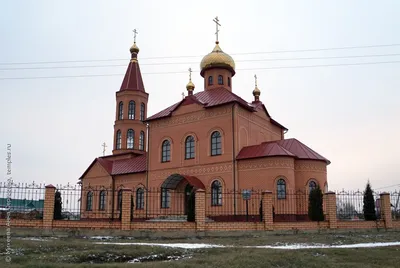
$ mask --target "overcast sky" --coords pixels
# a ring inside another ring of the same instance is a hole
[[[98,1],[2,1],[0,12],[0,90],[1,124],[0,139],[5,157],[7,142],[12,144],[12,171],[15,182],[75,183],[95,157],[102,155],[102,142],[108,143],[107,153],[111,153],[115,107],[115,92],[119,90],[130,55],[128,50],[133,41],[132,29],[138,29],[137,44],[140,48],[139,59],[146,91],[150,94],[148,110],[149,116],[180,100],[188,79],[187,69],[191,66],[197,93],[204,83],[198,71],[201,58],[213,49],[215,38],[214,16],[218,16],[222,25],[219,36],[221,48],[236,60],[237,72],[233,80],[233,92],[251,102],[254,85],[253,75],[257,74],[261,97],[272,117],[289,129],[286,138],[296,138],[332,161],[328,168],[329,189],[362,189],[369,178],[374,189],[400,183],[400,55],[400,21],[400,1],[265,1],[207,1]],[[393,45],[365,48],[304,51],[310,49],[356,47],[373,45]],[[83,75],[105,75],[87,77],[21,79],[31,77],[78,76]],[[30,62],[61,62],[50,64],[3,65],[5,63],[26,63]],[[47,67],[92,66],[84,68],[49,68]],[[396,62],[378,64],[342,65],[378,62]],[[6,160],[0,169],[6,175]],[[284,51],[280,53],[246,53]],[[330,65],[323,67],[307,67],[303,66]],[[75,63],[66,61],[85,61]]]

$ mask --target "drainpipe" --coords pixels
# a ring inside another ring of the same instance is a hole
[[[232,106],[232,133],[233,137],[232,144],[232,151],[233,149],[232,156],[232,164],[233,178],[234,196],[234,214],[236,217],[236,159],[235,140],[235,129],[234,118],[235,120],[234,113],[234,109],[236,105],[236,103],[235,102]]]
[[[146,148],[146,186],[146,209],[145,207],[146,213],[146,217],[147,219],[148,209],[148,196],[149,178],[149,163],[150,155],[149,157],[150,148],[149,150],[150,140],[150,126],[147,122],[146,124],[147,133]]]
[[[114,220],[114,216],[115,202],[115,177],[113,176],[111,176],[112,180],[112,220]]]

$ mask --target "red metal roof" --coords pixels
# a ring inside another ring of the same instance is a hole
[[[254,101],[250,104],[254,107],[255,110],[260,111],[264,111],[270,119],[271,123],[287,131],[288,129],[284,126],[279,123],[271,117],[269,113],[264,104],[260,101]]]
[[[150,121],[167,117],[171,116],[174,111],[181,105],[188,103],[189,98],[191,101],[189,102],[195,102],[203,105],[204,108],[208,108],[222,105],[230,103],[237,103],[244,108],[250,111],[264,110],[270,118],[270,116],[268,112],[262,102],[254,103],[248,103],[240,97],[228,90],[224,88],[217,89],[209,90],[199,92],[191,96],[187,96],[186,98],[175,104],[149,117],[146,121]],[[271,123],[272,123],[286,130],[286,128],[271,118]]]
[[[264,143],[257,145],[245,147],[240,151],[237,157],[238,160],[243,159],[262,157],[273,156],[289,156],[294,157],[295,155],[290,152],[276,143],[275,142],[272,142],[268,143]]]
[[[134,158],[122,159],[113,161],[113,166],[111,175],[119,175],[123,174],[136,173],[145,172],[147,169],[147,161],[146,152],[145,154],[138,156],[132,157]]]
[[[313,150],[296,139],[283,139],[285,140],[280,140],[262,143],[258,145],[244,147],[239,153],[237,157],[238,160],[243,159],[257,158],[262,157],[285,156],[293,157],[297,159],[308,160],[317,160],[327,162],[325,163],[330,164],[330,161]]]
[[[103,159],[107,157],[100,157],[95,159],[79,179],[82,179],[92,167],[97,161],[106,171],[110,175],[118,175],[134,173],[139,173],[147,171],[147,160],[146,153],[139,155],[133,153],[131,158],[112,160],[107,159]],[[108,159],[111,156],[107,156]]]
[[[158,119],[165,117],[171,116],[174,111],[182,104],[184,103],[187,98],[190,98],[197,103],[202,104],[204,108],[208,108],[226,104],[235,102],[237,103],[246,109],[251,110],[249,111],[254,111],[254,108],[241,98],[235,94],[228,90],[224,88],[220,88],[216,89],[198,92],[192,96],[188,96],[184,99],[177,103],[148,118],[147,117],[147,121]]]
[[[113,162],[102,158],[97,158],[99,164],[102,165],[105,170],[109,173],[111,173],[113,168]]]
[[[120,91],[129,90],[136,90],[145,92],[144,86],[140,69],[138,62],[135,60],[131,60],[127,68],[123,81],[121,85]]]

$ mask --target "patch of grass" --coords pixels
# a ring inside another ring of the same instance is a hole
[[[371,268],[376,267],[399,267],[400,259],[400,247],[364,248],[356,249],[320,249],[286,250],[246,248],[218,248],[190,250],[134,245],[124,246],[104,244],[95,244],[96,240],[77,238],[69,238],[47,239],[47,241],[35,241],[18,239],[14,237],[11,245],[13,250],[11,267],[38,267],[42,268],[51,267],[133,267],[181,267],[210,267],[225,268],[248,267],[287,267],[291,268],[304,267],[342,268],[353,267]],[[352,233],[319,233],[281,234],[267,233],[263,235],[256,236],[205,238],[153,241],[139,240],[143,242],[164,243],[175,243],[179,242],[192,243],[206,243],[232,245],[272,245],[278,243],[309,243],[342,244],[373,242],[400,241],[400,232],[386,232]],[[168,256],[188,256],[192,257],[176,261],[165,261]],[[5,238],[0,238],[0,253],[5,251]],[[138,258],[147,262],[131,264],[126,262]],[[117,239],[123,242],[140,242],[135,239]],[[5,258],[2,254],[0,258]]]

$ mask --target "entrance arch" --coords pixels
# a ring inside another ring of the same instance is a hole
[[[179,184],[182,180],[186,180],[195,190],[198,189],[205,189],[205,187],[203,183],[196,177],[187,175],[183,175],[175,173],[166,178],[162,185],[161,184],[161,188],[175,190]]]
[[[195,199],[195,191],[198,189],[205,189],[204,184],[196,177],[187,175],[183,175],[175,173],[166,178],[164,182],[162,183],[161,188],[163,191],[164,189],[171,190],[177,190],[177,187],[183,182],[187,182],[183,192],[182,198],[180,202],[182,202],[184,215],[187,215],[189,221],[194,221]]]

